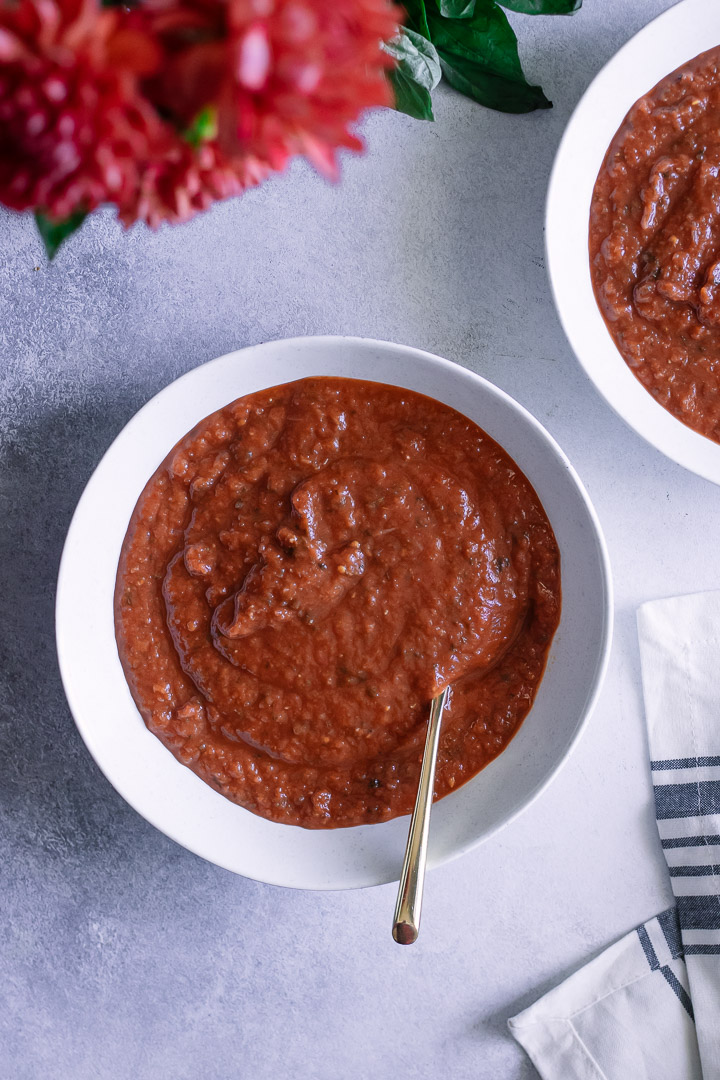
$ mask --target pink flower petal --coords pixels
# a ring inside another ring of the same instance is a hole
[[[237,78],[241,85],[252,91],[260,91],[266,83],[270,68],[271,56],[270,45],[266,28],[260,24],[256,24],[247,31],[240,42],[238,51]]]

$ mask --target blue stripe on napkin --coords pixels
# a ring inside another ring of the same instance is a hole
[[[647,931],[645,925],[642,925],[637,928],[637,933],[647,960],[652,971],[657,970],[660,966],[658,958]]]
[[[716,894],[708,895],[688,895],[676,897],[680,924],[683,930],[720,929],[720,895]],[[691,947],[685,944],[685,953],[691,952]]]
[[[671,784],[654,787],[656,815],[658,820],[720,814],[720,779],[711,781],[699,781],[695,783]]]
[[[680,1002],[690,1018],[694,1021],[694,1014],[691,999],[673,971],[668,965],[661,965],[647,929],[651,923],[657,921],[661,929],[673,959],[683,959],[683,950],[681,942],[677,908],[671,908],[662,913],[649,923],[637,927],[636,931],[648,964],[652,971],[659,971]]]
[[[693,877],[712,876],[717,874],[720,880],[720,865],[678,865],[669,867],[670,877]]]
[[[668,966],[664,966],[661,971],[666,981],[676,995],[691,1019],[694,1020],[694,1012],[691,1000],[688,994],[673,972]]]
[[[720,881],[720,866],[669,866],[670,877],[711,877],[717,874]]]
[[[700,757],[654,760],[650,763],[652,771],[658,771],[688,768],[720,766],[720,756],[702,756]]]
[[[677,958],[683,956],[683,947],[681,939],[680,928],[677,908],[673,907],[661,913],[657,918],[664,935],[667,944],[673,958]]]
[[[671,849],[683,847],[699,847],[713,844],[720,845],[720,836],[714,835],[703,835],[697,836],[661,839],[662,849]]]

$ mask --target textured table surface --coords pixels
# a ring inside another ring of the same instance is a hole
[[[124,235],[109,214],[89,223],[48,267],[28,219],[0,215],[0,496],[0,703],[0,1076],[9,1080],[162,1080],[431,1078],[527,1080],[537,1074],[506,1033],[506,1020],[624,931],[663,908],[671,900],[651,815],[634,624],[636,605],[644,599],[716,586],[718,490],[661,458],[612,415],[576,365],[554,313],[544,267],[542,233],[544,193],[552,159],[568,115],[592,76],[628,37],[668,5],[668,0],[589,0],[573,19],[518,19],[526,68],[556,102],[553,111],[518,118],[491,113],[448,91],[439,93],[435,126],[385,112],[366,121],[367,155],[346,161],[342,185],[331,188],[304,166],[180,229]],[[542,798],[500,836],[429,877],[421,940],[402,950],[390,938],[393,886],[349,894],[304,894],[256,884],[206,864],[158,833],[123,803],[90,760],[69,715],[56,669],[52,597],[60,551],[75,502],[104,449],[139,406],[176,376],[220,353],[270,338],[327,332],[375,336],[427,348],[484,374],[527,406],[560,442],[584,479],[604,524],[614,567],[617,598],[616,634],[609,676],[590,726],[566,768]]]

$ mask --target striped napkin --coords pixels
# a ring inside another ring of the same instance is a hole
[[[524,1012],[508,1021],[511,1032],[524,1048],[545,1080],[720,1080],[720,591],[651,602],[639,608],[638,629],[656,819],[677,905],[631,932]]]

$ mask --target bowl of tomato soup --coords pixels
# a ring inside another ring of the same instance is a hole
[[[499,390],[464,368],[411,348],[359,339],[309,338],[254,346],[206,364],[169,386],[135,416],[100,463],[76,510],[61,564],[57,606],[58,653],[68,699],[86,745],[115,787],[143,816],[183,845],[226,868],[264,881],[305,888],[353,888],[396,879],[419,774],[429,700],[446,685],[452,686],[440,747],[429,862],[434,866],[478,844],[526,807],[563,764],[588,715],[601,682],[610,641],[610,579],[603,539],[591,505],[568,461],[536,420]]]
[[[720,10],[713,0],[684,0],[649,24],[616,55],[591,84],[572,117],[558,152],[548,193],[546,234],[549,272],[560,317],[578,359],[609,404],[650,443],[678,463],[720,484],[720,102]]]

